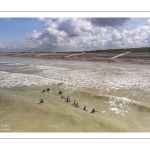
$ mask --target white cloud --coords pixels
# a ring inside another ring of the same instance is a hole
[[[115,40],[116,41],[121,39],[122,38],[121,35],[117,29],[113,29],[112,34],[111,32],[112,40]]]
[[[30,38],[33,42],[37,43],[41,43],[54,48],[58,50],[61,50],[61,46],[63,46],[63,50],[64,50],[66,46],[69,50],[85,50],[101,48],[101,49],[112,48],[118,48],[122,47],[126,48],[131,47],[142,47],[142,46],[150,44],[150,26],[148,26],[150,19],[149,19],[145,25],[137,28],[133,30],[120,30],[116,28],[110,28],[109,30],[105,27],[106,28],[99,26],[93,26],[91,22],[89,20],[81,18],[66,18],[64,19],[59,19],[53,20],[49,19],[45,21],[45,29],[43,33],[38,33],[34,31],[33,32],[30,36]],[[119,24],[123,23],[127,20],[122,20],[122,23],[117,20]],[[75,39],[77,38],[78,40]]]
[[[44,27],[47,28],[57,28],[57,23],[55,22],[51,19],[47,19],[46,21],[45,19],[45,23]]]
[[[22,47],[24,46],[21,46],[13,44],[1,44],[0,42],[0,51],[5,51],[3,52],[8,51],[15,51],[18,50],[16,51],[20,50],[18,51],[22,50]]]
[[[41,33],[38,33],[35,29],[29,36],[28,38],[33,41],[33,42],[38,44],[42,44],[42,41],[40,39]]]
[[[122,30],[112,26],[120,25],[118,26],[122,26],[125,22],[129,20],[130,19],[118,20],[114,20],[116,21],[116,25],[108,20],[106,22],[102,23],[98,22],[103,20],[105,19],[94,21],[96,24],[93,24],[90,19],[80,18],[40,18],[41,21],[44,21],[44,28],[43,32],[38,32],[37,30],[33,30],[33,32],[28,36],[28,40],[32,43],[24,46],[20,46],[8,44],[9,45],[0,44],[0,50],[5,49],[13,50],[38,51],[75,51],[79,50],[83,51],[84,50],[105,49],[120,48],[141,47],[146,46],[150,46],[150,20],[149,18],[145,24],[139,27],[132,30],[127,30],[124,28]],[[110,23],[111,27],[107,27],[103,25],[105,23],[106,26],[106,24]],[[103,24],[101,26],[98,24]],[[113,20],[112,18],[111,21]]]
[[[148,19],[146,25],[150,25],[150,19]]]
[[[0,43],[0,49],[5,49],[7,47],[5,45]]]
[[[45,18],[43,17],[37,19],[40,21],[45,21]]]
[[[67,36],[73,37],[80,36],[82,35],[82,31],[89,31],[89,27],[86,27],[82,24],[85,22],[80,19],[74,18],[69,18],[69,19],[64,21],[60,24],[58,29],[67,33],[69,35]]]

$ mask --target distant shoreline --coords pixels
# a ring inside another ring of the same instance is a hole
[[[54,52],[56,53],[48,52],[0,52],[0,56],[17,57],[34,58],[39,59],[43,59],[58,60],[56,59],[65,60],[70,60],[87,61],[98,61],[111,62],[128,63],[146,64],[150,64],[150,52],[132,52],[130,53],[116,58],[115,56],[122,54],[124,52],[93,52],[89,51],[91,52]],[[115,59],[110,59],[113,58]]]

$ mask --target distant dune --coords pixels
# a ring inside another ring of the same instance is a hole
[[[90,51],[92,52],[58,52],[54,53],[50,52],[38,52],[32,53],[34,52],[19,52],[21,53],[15,52],[8,52],[6,53],[2,52],[1,51],[0,56],[19,57],[24,57],[40,59],[57,59],[72,60],[89,61],[98,61],[115,62],[123,62],[132,63],[149,64],[150,62],[150,52],[135,52],[131,53],[123,52],[126,54],[122,55],[124,53],[122,52],[94,52]]]

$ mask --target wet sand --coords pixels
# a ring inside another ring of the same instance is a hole
[[[29,52],[8,52],[6,53],[2,52],[1,51],[0,56],[18,57],[36,58],[37,59],[48,59],[53,60],[57,59],[64,60],[71,60],[88,61],[96,61],[113,62],[126,63],[149,64],[150,62],[150,53],[148,52],[139,52],[129,53],[125,55],[112,59],[111,58],[121,54],[123,53],[111,52],[59,52],[55,53],[49,52],[33,52],[35,53]]]

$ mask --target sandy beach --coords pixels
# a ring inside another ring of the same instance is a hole
[[[54,53],[50,52],[32,52],[34,53],[28,52],[11,52],[3,53],[1,51],[0,56],[18,57],[36,58],[37,59],[48,59],[53,60],[57,59],[64,60],[71,60],[88,61],[96,61],[113,62],[117,62],[130,63],[149,64],[150,62],[150,53],[148,52],[141,52],[127,53],[126,55],[122,55],[122,53],[112,52],[58,52]],[[119,54],[120,56],[116,58]]]

